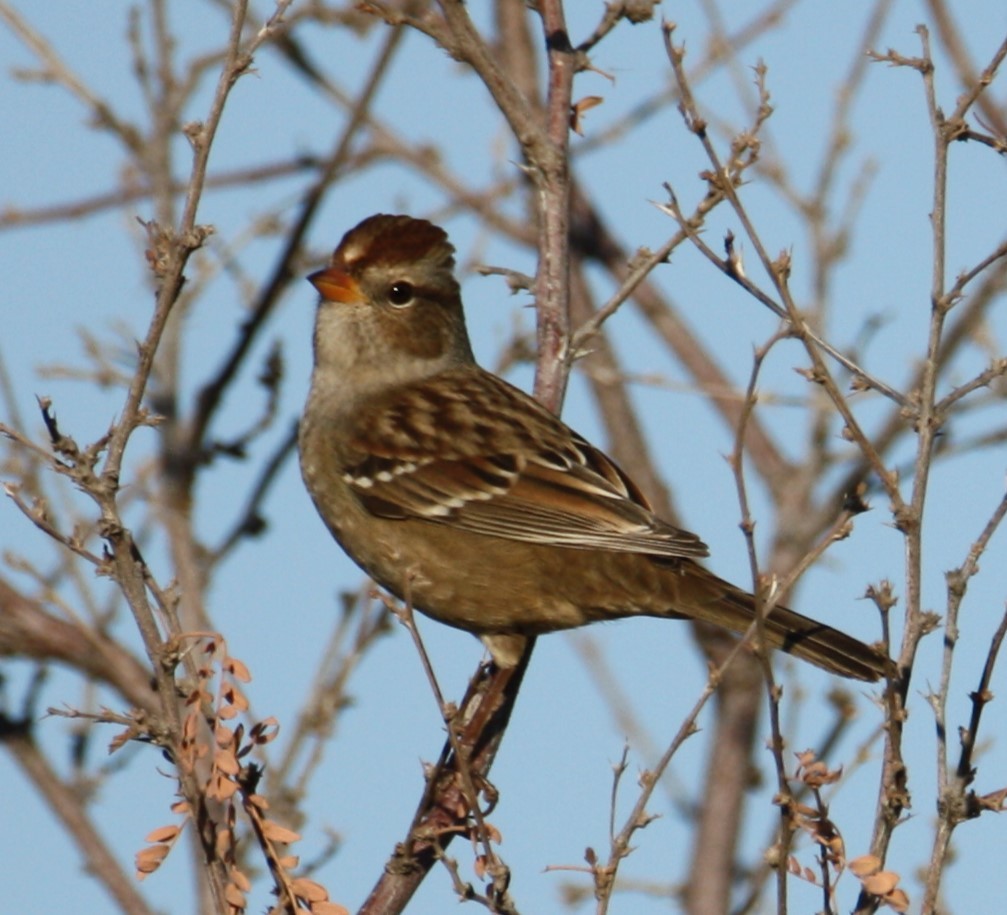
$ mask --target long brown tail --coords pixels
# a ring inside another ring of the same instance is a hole
[[[864,681],[876,681],[892,669],[892,662],[877,650],[838,630],[813,620],[782,606],[776,606],[764,622],[764,637],[770,646],[803,659],[829,672]],[[705,620],[740,634],[745,633],[754,619],[755,601],[752,595],[737,588],[699,566],[691,564],[680,572],[682,579],[678,589],[681,600],[673,610],[684,615]]]

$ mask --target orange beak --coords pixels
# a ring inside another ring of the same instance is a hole
[[[328,267],[310,275],[308,279],[326,301],[333,301],[345,304],[360,302],[363,296],[358,283],[346,273],[333,267]]]

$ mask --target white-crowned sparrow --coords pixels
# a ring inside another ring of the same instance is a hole
[[[321,517],[347,553],[376,581],[432,618],[480,636],[499,666],[514,666],[527,636],[633,615],[704,620],[741,633],[753,622],[755,598],[712,574],[695,561],[709,552],[700,539],[657,518],[634,483],[610,460],[528,395],[476,365],[470,348],[450,242],[442,228],[405,216],[375,215],[346,233],[327,267],[309,278],[321,295],[314,334],[314,371],[299,438],[302,474]],[[874,681],[886,671],[887,660],[874,649],[841,632],[778,605],[764,623],[767,642],[836,674]]]

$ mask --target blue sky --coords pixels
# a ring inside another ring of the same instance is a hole
[[[659,748],[669,740],[703,684],[704,670],[684,625],[639,620],[541,640],[492,779],[504,796],[495,815],[519,907],[530,912],[557,910],[562,874],[543,872],[548,865],[581,863],[585,846],[606,849],[612,771],[625,739],[575,650],[579,638],[598,640],[628,702]],[[0,351],[29,433],[43,438],[33,397],[52,396],[63,428],[84,443],[102,434],[123,395],[39,372],[40,365],[84,366],[78,328],[127,341],[145,328],[152,301],[135,217],[151,218],[149,202],[75,222],[3,231]],[[916,73],[872,63],[852,116],[851,153],[838,182],[847,189],[868,160],[877,168],[847,258],[835,275],[827,333],[838,346],[850,346],[869,317],[881,320],[864,356],[871,370],[898,387],[921,354],[929,315],[932,146],[921,81]],[[315,877],[351,910],[360,903],[407,824],[420,789],[421,761],[436,757],[443,739],[439,716],[407,634],[397,630],[366,658],[350,687],[354,697],[315,780],[300,855],[311,860],[333,828],[345,845]],[[255,676],[249,691],[256,714],[292,722],[331,628],[337,590],[359,588],[360,576],[323,531],[291,462],[266,503],[270,535],[245,545],[222,569],[209,596],[211,614]],[[650,420],[646,433],[686,524],[710,544],[714,571],[742,584],[749,576],[735,487],[725,460],[733,437],[631,310],[614,319],[616,346],[628,370],[668,381],[632,392]],[[788,14],[781,28],[743,50],[740,67],[699,84],[700,103],[724,118],[742,117],[735,88],[764,60],[775,110],[764,139],[766,158],[779,157],[803,190],[814,180],[842,79],[854,60],[868,5],[804,3]],[[86,129],[83,109],[58,87],[14,82],[10,70],[37,65],[5,28],[0,28],[2,207],[35,208],[104,191],[115,183],[126,159],[113,138]],[[376,112],[405,141],[437,143],[451,172],[472,187],[514,174],[514,152],[480,85],[420,35],[410,35],[377,101]],[[687,207],[701,197],[702,152],[671,107],[612,146],[577,157],[576,172],[628,246],[658,246],[675,228],[653,204],[671,181]],[[268,48],[228,102],[211,169],[225,170],[326,151],[342,127],[341,114],[298,80]],[[107,912],[108,900],[80,868],[80,858],[5,754],[0,756],[5,828],[0,840],[10,911]],[[876,615],[861,597],[867,585],[886,577],[903,588],[903,544],[879,495],[850,538],[805,578],[794,602],[801,610],[871,640],[878,635]],[[689,249],[682,248],[654,275],[737,384],[747,381],[753,347],[771,336],[777,321]],[[1004,488],[1001,447],[938,464],[928,505],[926,605],[942,610],[945,570],[961,563]],[[21,3],[16,5],[84,80],[128,118],[145,119],[124,43],[127,5],[106,4],[100,30],[91,3]],[[667,82],[670,73],[657,23],[620,28],[592,57],[599,71],[578,76],[575,96],[604,96],[584,122],[587,143]],[[986,148],[962,144],[952,150],[948,273],[971,266],[1003,239],[1007,196],[1002,161]],[[319,259],[362,217],[381,210],[442,217],[445,197],[407,168],[387,163],[347,179],[332,193],[309,241]],[[127,864],[150,830],[170,820],[173,785],[150,750],[140,748],[127,767],[103,785],[93,809],[110,842]],[[897,831],[888,866],[902,873],[916,902],[915,872],[926,864],[933,821],[933,721],[920,694],[937,681],[939,642],[934,636],[924,646],[908,730],[914,793],[913,817]],[[622,876],[679,880],[688,856],[676,802],[697,803],[706,743],[703,731],[680,752],[652,809],[663,816],[641,834]],[[1000,534],[969,591],[950,713],[954,727],[968,719],[968,699],[1007,592]],[[1003,823],[988,815],[960,828],[959,861],[946,873],[946,900],[950,911],[994,911],[1004,895],[998,872]],[[242,317],[244,285],[226,275],[214,278],[188,321],[182,372],[189,395],[223,356]],[[306,283],[294,287],[258,345],[258,360],[277,339],[287,362],[280,421],[256,456],[262,458],[299,412],[307,388],[314,293]],[[851,857],[867,850],[878,750],[864,767],[851,765],[856,749],[881,721],[866,689],[854,688],[860,717],[832,763],[848,763],[834,803]],[[527,297],[508,297],[501,280],[465,273],[463,288],[477,355],[489,365],[516,324],[532,327]],[[774,349],[760,387],[780,400],[764,413],[785,448],[799,454],[806,435],[807,386],[793,370],[805,362],[796,343]],[[255,190],[208,192],[200,220],[215,225],[214,251],[234,244],[250,217],[273,206],[289,217],[302,184],[294,177]],[[809,240],[797,219],[761,181],[753,178],[742,194],[771,252],[791,250],[797,295],[811,295]],[[257,470],[253,460],[209,473],[200,488],[199,531],[211,545],[227,530]],[[383,33],[381,27],[364,38],[318,29],[307,36],[310,48],[343,87],[359,90]],[[784,707],[795,752],[821,739],[831,679],[802,667]],[[451,213],[444,220],[464,265],[473,259],[532,273],[531,255],[484,233],[471,216]],[[458,697],[481,654],[470,636],[420,622],[443,688]],[[210,4],[175,5],[170,15],[185,55],[194,56],[223,42],[227,20]],[[976,0],[961,27],[977,62],[985,63],[1007,30],[1003,4]],[[48,569],[51,549],[8,502],[0,510],[0,547]],[[180,851],[142,887],[163,911],[189,911],[186,860]],[[1004,710],[995,701],[987,710],[978,791],[1002,787]],[[897,2],[876,46],[916,56],[922,5]],[[950,377],[960,383],[982,368],[1007,331],[1002,307],[990,314],[987,338],[966,349]],[[253,365],[225,408],[219,434],[241,430],[258,414]],[[767,783],[755,791],[744,838],[750,857],[767,843],[775,816]],[[698,3],[666,8],[693,60],[701,59],[708,33]],[[266,234],[238,252],[248,288],[265,275],[281,239]],[[575,378],[564,416],[580,431],[605,444],[584,384]],[[76,681],[55,670],[44,686],[41,707],[86,702]],[[415,913],[443,911],[451,893],[445,873],[434,872],[413,904]],[[68,765],[67,722],[47,718],[35,732],[60,765]],[[996,406],[968,414],[948,431],[957,441],[1001,425]],[[632,805],[636,773],[653,762],[634,741],[619,811]],[[944,109],[951,110],[961,87],[940,57],[936,86]],[[600,13],[601,3],[577,3],[570,32],[583,36]],[[5,660],[6,690],[16,708],[28,668]],[[772,533],[766,498],[752,482],[760,544]],[[667,911],[667,904],[633,896],[618,899],[612,911]],[[150,452],[153,433],[139,432],[128,453],[133,471]],[[855,402],[868,427],[885,412],[876,394]],[[713,245],[737,222],[724,209],[706,227]],[[818,892],[793,881],[794,911],[818,905]],[[163,546],[156,539],[151,552],[156,575],[171,577]],[[110,731],[93,734],[92,759],[101,760]],[[187,149],[178,141],[176,174],[187,173]],[[841,908],[851,908],[856,887],[845,878]],[[187,116],[200,118],[209,100],[203,92]],[[521,369],[512,378],[527,387],[531,372]],[[466,848],[453,847],[468,877]]]

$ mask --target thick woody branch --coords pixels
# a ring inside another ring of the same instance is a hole
[[[465,757],[470,778],[484,779],[496,756],[532,653],[532,641],[517,668],[501,669],[492,664],[476,673],[450,725],[458,729],[456,739],[445,744],[438,762],[430,770],[425,791],[416,811],[406,840],[397,846],[394,854],[385,865],[384,871],[357,915],[389,915],[403,911],[423,880],[457,834],[467,833],[467,814],[460,816],[458,811],[469,809],[454,745],[459,746]]]
[[[33,658],[42,661],[62,663],[115,690],[132,706],[148,712],[156,712],[158,705],[152,687],[150,670],[131,654],[111,639],[97,635],[91,628],[61,619],[43,609],[39,603],[23,595],[4,581],[0,579],[0,656]]]

